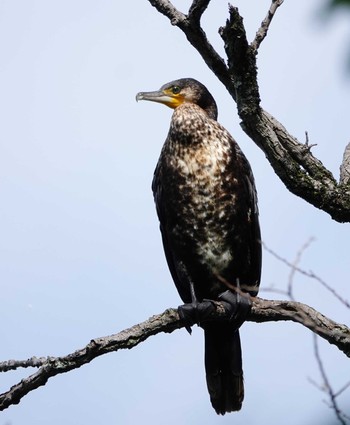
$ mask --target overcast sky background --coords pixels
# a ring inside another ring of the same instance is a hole
[[[312,237],[317,238],[302,256],[301,266],[318,274],[349,300],[349,225],[332,222],[329,216],[290,194],[272,171],[263,154],[240,130],[235,104],[180,31],[154,10],[147,0],[117,2],[110,0],[91,1],[0,0],[0,276],[1,360],[64,355],[84,346],[93,338],[115,333],[181,303],[165,263],[150,186],[154,168],[171,119],[171,110],[162,105],[134,102],[137,91],[156,90],[163,84],[179,77],[193,77],[206,84],[219,105],[219,120],[237,140],[252,164],[259,195],[263,241],[272,249],[293,262],[300,247]],[[191,338],[185,330],[151,338],[133,350],[106,355],[83,367],[55,378],[0,414],[0,425],[161,424],[173,425],[222,424],[321,425],[333,422],[333,414],[323,401],[325,397],[308,379],[321,382],[314,356],[312,334],[296,323],[245,324],[242,330],[246,395],[242,411],[219,418],[210,405],[205,383],[202,330],[195,328]],[[284,1],[259,52],[259,78],[263,107],[276,116],[301,142],[307,129],[314,153],[338,177],[344,146],[349,142],[350,80],[344,67],[350,38],[349,15],[339,13],[326,22],[319,17],[324,1]],[[316,282],[297,275],[294,285],[296,297],[337,321],[349,324],[349,311]],[[335,391],[350,380],[349,360],[335,348],[320,341],[321,353]],[[227,19],[227,1],[213,0],[203,20],[208,36],[222,55],[224,47],[216,29]],[[240,8],[251,40],[268,9],[270,1],[241,0],[233,2]],[[265,251],[262,287],[286,288],[290,270]],[[5,391],[32,370],[1,374],[0,391]],[[349,390],[339,398],[340,407],[350,415]],[[178,8],[187,11],[190,1],[177,0]],[[261,291],[262,297],[282,297]]]

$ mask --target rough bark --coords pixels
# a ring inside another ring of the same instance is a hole
[[[177,309],[169,309],[161,314],[153,316],[147,320],[130,328],[113,335],[93,339],[85,347],[63,357],[35,357],[25,360],[12,360],[0,363],[0,372],[4,372],[22,367],[39,367],[38,371],[22,380],[8,391],[0,395],[0,410],[3,410],[14,404],[18,404],[23,397],[30,392],[46,384],[49,378],[59,374],[65,373],[89,363],[99,356],[122,349],[130,349],[152,336],[162,332],[170,333],[185,326],[180,320]],[[254,298],[251,312],[247,320],[255,322],[284,321],[291,321],[299,323],[306,327],[335,346],[347,356],[350,357],[350,330],[347,326],[337,323],[326,317],[307,305],[292,301],[271,301],[259,298]],[[224,320],[228,314],[222,303],[216,303],[216,311],[214,311],[210,320]]]
[[[311,152],[311,146],[300,143],[272,116],[261,108],[257,74],[256,58],[259,46],[266,36],[271,21],[282,0],[273,0],[268,13],[251,44],[248,42],[242,18],[236,8],[229,6],[229,19],[220,31],[225,47],[227,62],[218,54],[209,42],[200,24],[201,17],[211,0],[194,0],[187,15],[177,10],[169,0],[148,0],[160,12],[170,19],[172,25],[178,26],[201,55],[206,63],[224,85],[236,102],[243,129],[264,152],[272,167],[290,191],[326,212],[335,220],[342,222],[350,222],[350,143],[346,148],[342,165],[340,181],[336,181],[332,174]],[[161,332],[170,333],[185,326],[180,320],[177,309],[168,309],[164,313],[154,316],[142,323],[110,336],[93,339],[85,347],[63,357],[35,357],[25,360],[11,360],[0,363],[0,371],[4,372],[22,367],[38,367],[37,372],[22,380],[8,391],[0,395],[0,411],[19,402],[26,394],[46,384],[49,378],[80,367],[107,353],[132,348],[151,336]],[[350,329],[346,326],[335,322],[308,306],[294,301],[270,301],[255,297],[248,320],[256,322],[281,321],[293,321],[301,324],[334,345],[350,358]],[[226,317],[226,311],[222,303],[217,303],[217,308],[211,320],[221,320]]]
[[[268,13],[251,44],[248,42],[242,18],[237,8],[229,6],[229,18],[224,27],[220,28],[219,32],[224,41],[227,58],[227,66],[224,60],[215,50],[208,40],[205,33],[200,24],[201,16],[209,4],[209,0],[204,1],[194,0],[187,15],[177,10],[169,0],[148,0],[161,13],[170,19],[171,23],[183,31],[190,42],[200,54],[208,66],[223,84],[236,102],[243,129],[252,140],[263,150],[271,166],[290,192],[302,198],[314,206],[326,212],[335,220],[339,222],[350,222],[349,154],[347,150],[341,167],[342,177],[338,182],[331,173],[311,152],[311,146],[300,142],[290,134],[278,120],[261,108],[256,63],[258,48],[266,35],[273,16],[282,0],[273,0]]]

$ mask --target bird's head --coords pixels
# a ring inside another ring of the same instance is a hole
[[[217,108],[215,100],[205,86],[195,79],[189,78],[184,78],[182,79],[176,80],[163,85],[159,90],[151,92],[141,92],[136,95],[136,101],[145,100],[162,103],[173,109],[185,103],[192,103],[197,105],[207,112],[208,116],[216,120],[217,118]]]

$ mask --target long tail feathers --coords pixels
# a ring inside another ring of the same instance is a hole
[[[219,326],[215,326],[211,327],[210,325],[205,327],[205,363],[207,385],[212,405],[218,414],[224,415],[226,412],[237,411],[241,409],[244,393],[241,346],[240,341],[239,331],[232,329],[232,325],[228,324],[224,324]]]

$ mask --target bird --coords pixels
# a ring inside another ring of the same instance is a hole
[[[231,302],[236,312],[234,319],[221,321],[198,320],[205,333],[205,353],[204,358],[207,386],[213,408],[220,415],[241,409],[244,396],[242,358],[239,328],[245,319],[251,305],[250,298],[257,295],[261,276],[261,238],[257,200],[257,193],[251,166],[233,137],[217,120],[218,110],[214,98],[203,84],[192,78],[182,78],[165,84],[157,91],[137,93],[136,99],[161,103],[173,109],[169,130],[154,172],[152,187],[162,238],[165,255],[172,278],[185,307],[190,305],[194,308],[207,300]],[[234,303],[243,305],[242,312]]]

